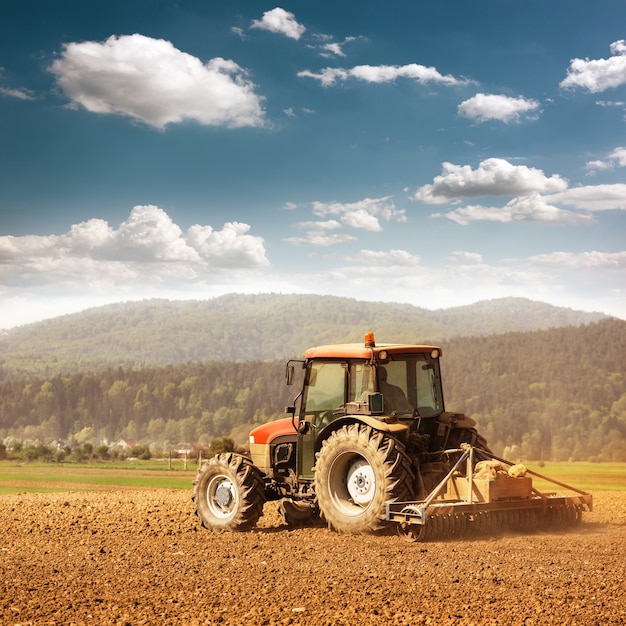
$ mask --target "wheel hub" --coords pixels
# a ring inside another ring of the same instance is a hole
[[[350,496],[354,503],[364,506],[370,503],[375,492],[376,481],[371,465],[365,459],[359,459],[349,467],[347,475],[347,488]]]
[[[231,504],[233,500],[233,495],[232,484],[228,481],[224,480],[216,487],[214,498],[215,502],[220,508],[224,509],[228,509]]]

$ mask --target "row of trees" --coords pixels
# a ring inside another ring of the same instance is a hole
[[[117,446],[110,446],[103,444],[95,446],[89,442],[85,443],[81,446],[62,446],[56,443],[47,444],[41,443],[25,443],[10,437],[0,443],[0,460],[6,460],[52,462],[87,462],[134,459],[149,460],[153,458],[162,459],[170,459],[181,455],[175,450],[160,448],[154,445],[137,444],[128,449],[122,449]],[[195,445],[186,457],[194,459],[207,458],[219,453],[238,450],[234,440],[225,437],[212,440],[208,446]]]
[[[571,327],[528,333],[458,339],[443,345],[442,367],[447,408],[473,416],[495,453],[538,460],[626,460],[626,337],[623,323],[609,321],[578,328]],[[10,381],[0,384],[0,440],[10,436],[20,440],[48,442],[56,438],[72,445],[94,444],[124,438],[165,447],[182,441],[207,445],[215,438],[230,437],[238,443],[245,443],[250,428],[281,416],[297,390],[284,384],[284,362],[266,362],[212,362],[136,370],[119,368],[97,373],[61,376],[25,381]]]
[[[88,441],[113,441],[123,439],[136,441],[159,442],[163,445],[174,445],[178,442],[198,442],[207,444],[213,439],[236,434],[238,440],[247,440],[248,429],[279,416],[294,389],[286,387],[284,380],[284,363],[213,363],[193,364],[138,370],[126,370],[119,368],[99,373],[70,375],[30,381],[11,381],[0,385],[0,438],[11,436],[29,440],[61,440],[79,446]]]

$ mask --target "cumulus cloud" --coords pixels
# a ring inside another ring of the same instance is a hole
[[[302,221],[292,225],[296,228],[307,231],[304,236],[285,238],[285,242],[295,245],[302,245],[306,244],[325,247],[345,243],[357,239],[354,235],[343,233],[335,233],[329,234],[329,231],[344,228],[374,232],[382,232],[381,220],[388,221],[405,222],[407,218],[404,209],[397,209],[390,196],[379,198],[366,198],[356,202],[350,203],[314,201],[311,205],[312,214],[318,218],[331,218],[308,221]]]
[[[462,117],[479,122],[484,122],[493,120],[505,123],[519,123],[523,118],[536,119],[540,104],[537,100],[520,97],[515,98],[503,95],[479,93],[458,105],[458,113]]]
[[[592,186],[582,186],[569,189],[562,192],[553,194],[545,197],[546,200],[589,211],[626,210],[626,184],[620,183],[616,184],[604,184]]]
[[[587,162],[585,168],[590,176],[599,171],[613,170],[616,167],[626,167],[626,147],[617,147],[612,152],[607,155],[606,159],[602,160],[600,159]]]
[[[355,229],[361,229],[373,232],[378,232],[382,230],[380,219],[387,221],[394,220],[398,222],[406,222],[405,210],[396,208],[390,196],[379,198],[367,198],[353,203],[325,202],[316,201],[312,203],[313,214],[319,217],[334,215],[338,216],[343,225]]]
[[[262,98],[255,93],[255,85],[248,79],[245,71],[233,61],[218,57],[203,63],[200,59],[177,49],[171,42],[136,34],[125,36],[112,36],[103,42],[91,41],[65,44],[61,54],[48,69],[55,75],[58,85],[74,107],[83,107],[92,113],[121,115],[160,129],[170,124],[189,120],[204,125],[232,127],[261,126],[263,122]]]
[[[567,188],[567,181],[558,175],[546,176],[542,170],[525,166],[513,165],[504,159],[491,158],[481,162],[475,171],[468,165],[460,166],[445,161],[442,166],[442,175],[435,177],[434,182],[418,189],[413,198],[428,204],[441,204],[466,198],[486,196],[514,196],[530,194],[536,192],[543,193],[558,192]]]
[[[323,86],[331,86],[337,83],[353,79],[361,80],[370,83],[389,83],[401,78],[413,80],[423,84],[433,83],[451,86],[467,84],[472,81],[457,78],[451,75],[443,75],[435,68],[413,63],[408,65],[398,66],[381,65],[377,66],[367,65],[356,66],[349,69],[327,67],[317,73],[306,70],[298,72],[297,76],[312,78],[320,81]]]
[[[517,222],[555,224],[572,224],[583,223],[593,221],[590,216],[561,209],[548,203],[537,192],[529,195],[514,198],[503,207],[492,207],[477,205],[470,205],[444,213],[434,213],[431,217],[444,217],[462,225],[466,225],[475,221],[488,221],[506,223]]]
[[[266,30],[274,33],[281,34],[298,41],[306,30],[304,26],[296,21],[294,14],[279,7],[264,12],[262,19],[253,21],[250,28],[255,29]]]
[[[209,226],[193,225],[185,234],[171,219],[163,209],[152,205],[135,206],[127,219],[115,229],[102,219],[93,219],[74,225],[65,234],[42,236],[0,236],[0,287],[10,285],[30,286],[52,284],[97,290],[114,287],[124,288],[158,284],[181,285],[186,282],[197,284],[210,284],[215,275],[229,271],[251,272],[269,266],[262,238],[247,234],[251,226],[235,222],[224,224],[222,230],[215,230]]]
[[[606,59],[598,59],[594,60],[575,58],[571,60],[566,78],[561,81],[560,86],[564,88],[581,88],[593,93],[597,93],[626,84],[626,40],[620,40],[609,45],[612,56]]]
[[[328,40],[316,46],[310,44],[309,48],[318,49],[320,56],[325,58],[346,57],[346,54],[344,50],[345,45],[353,42],[358,39],[362,39],[362,37],[349,36],[344,38],[344,40],[340,42],[328,41],[332,37],[325,36],[317,33],[317,38]]]
[[[589,161],[585,164],[585,168],[587,171],[587,175],[593,175],[599,171],[613,170],[613,164],[608,161],[597,160],[593,160]]]
[[[609,159],[616,161],[620,167],[626,167],[626,147],[618,147],[612,151],[609,155]]]

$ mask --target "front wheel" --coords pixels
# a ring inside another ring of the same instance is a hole
[[[243,531],[252,529],[262,514],[265,500],[263,479],[261,473],[250,460],[236,453],[222,453],[211,458],[200,468],[194,481],[193,500],[195,504],[195,512],[204,527],[216,530]]]
[[[387,435],[364,424],[356,423],[344,426],[330,434],[317,455],[315,470],[315,488],[318,506],[322,515],[331,527],[342,533],[358,534],[375,533],[386,525],[386,503],[411,500],[414,476],[409,459],[402,444]]]

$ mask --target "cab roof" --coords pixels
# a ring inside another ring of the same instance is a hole
[[[305,355],[305,359],[318,358],[353,358],[370,359],[378,356],[380,352],[384,351],[390,354],[403,354],[430,353],[434,350],[439,351],[437,356],[441,356],[441,347],[430,345],[406,344],[378,343],[374,346],[367,346],[363,343],[345,343],[343,344],[335,344],[312,347],[306,350]]]

